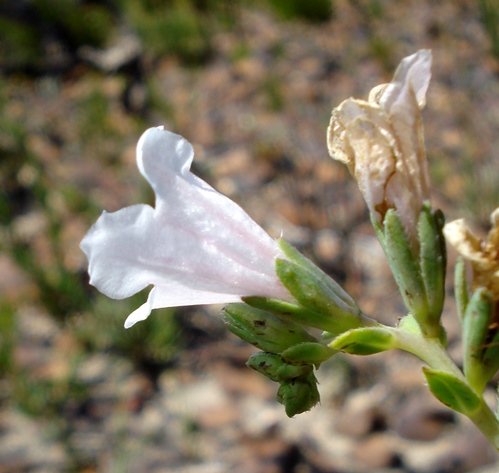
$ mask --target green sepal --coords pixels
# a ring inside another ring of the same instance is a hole
[[[313,364],[317,366],[328,359],[336,353],[336,351],[320,343],[314,342],[304,342],[289,348],[281,353],[281,356],[287,361]]]
[[[267,311],[281,318],[285,321],[292,321],[306,327],[314,327],[326,331],[334,332],[337,326],[335,321],[330,314],[319,313],[305,307],[289,302],[276,299],[250,296],[241,298],[245,303],[253,307]]]
[[[432,321],[428,317],[428,305],[424,283],[421,274],[421,270],[419,262],[412,250],[400,219],[394,209],[389,209],[385,215],[383,223],[384,232],[383,241],[383,245],[389,264],[406,306],[416,319],[420,325],[425,335],[432,336],[440,336],[441,331],[438,325],[434,327]]]
[[[313,371],[313,366],[309,364],[296,364],[296,365],[288,363],[279,355],[272,353],[260,352],[250,356],[246,364],[249,367],[262,374],[272,380],[280,383],[301,377],[306,376]]]
[[[421,210],[418,221],[418,235],[420,247],[419,252],[421,273],[428,303],[428,323],[439,326],[445,298],[445,284],[447,257],[444,237],[442,232],[445,221],[443,213],[439,210],[432,211],[431,207],[429,203],[425,203]]]
[[[301,364],[293,365],[295,364],[286,363],[283,359],[283,364],[279,369],[277,373],[278,378],[280,383],[287,381],[294,380],[300,378],[304,376],[308,376],[314,369],[313,365],[307,364]]]
[[[278,317],[264,310],[259,309],[243,303],[228,304],[224,309],[224,320],[230,331],[242,339],[264,351],[275,353],[279,353],[292,346],[305,342],[311,342],[316,340],[299,325],[290,320],[284,321]]]
[[[317,381],[313,372],[310,372],[308,375],[287,381],[283,382],[278,390],[277,397],[278,402],[284,405],[287,416],[292,417],[297,414],[305,412],[309,410],[317,404],[320,400],[320,395],[317,388]]]
[[[295,263],[314,274],[315,278],[320,280],[323,285],[326,286],[329,293],[334,300],[341,300],[348,307],[354,311],[358,310],[356,303],[350,295],[335,281],[295,248],[282,238],[278,242],[279,246],[288,260]]]
[[[492,349],[492,353],[497,352],[494,346],[488,345],[492,338],[490,331],[492,321],[493,309],[493,302],[491,294],[484,288],[478,288],[473,294],[467,305],[464,315],[463,328],[463,364],[465,376],[470,384],[477,392],[481,393],[490,379],[490,372],[498,363],[497,359],[490,359],[490,352],[487,361],[492,362],[492,367],[485,364],[485,357],[488,349]],[[496,373],[493,371],[492,376]]]
[[[247,362],[247,366],[257,371],[272,380],[280,384],[277,394],[277,399],[285,408],[286,414],[290,417],[309,410],[320,401],[320,397],[317,387],[317,382],[311,364],[294,364],[288,363],[279,355],[273,353],[259,352],[251,356]]]
[[[489,325],[489,334],[488,339],[491,340],[486,342],[485,349],[483,357],[483,363],[487,372],[489,380],[493,378],[499,369],[499,330],[498,323],[496,322]]]
[[[481,405],[481,400],[473,390],[462,380],[447,372],[431,369],[424,366],[423,371],[425,376],[430,390],[435,397],[445,405],[456,411],[466,415],[471,415],[479,409]]]
[[[350,330],[338,336],[330,343],[329,348],[351,354],[360,355],[369,355],[389,350],[397,347],[397,339],[390,329],[381,327],[366,327],[362,328]]]
[[[458,316],[461,323],[464,323],[464,316],[469,300],[469,291],[467,279],[466,274],[466,266],[463,258],[459,257],[456,262],[455,266],[454,275],[454,288],[457,311]]]
[[[370,213],[370,220],[376,235],[383,249],[386,253],[385,246],[385,238],[382,224],[378,219],[376,214],[374,213]]]
[[[399,321],[398,325],[398,329],[402,330],[404,332],[417,335],[422,336],[421,328],[420,326],[412,314],[408,314],[402,317]]]
[[[260,352],[251,355],[246,363],[246,366],[262,374],[268,378],[274,381],[278,382],[279,380],[278,372],[283,363],[282,359],[279,355],[272,353]]]
[[[331,320],[327,327],[322,328],[334,333],[341,333],[349,329],[362,326],[363,324],[358,307],[353,307],[340,298],[336,292],[334,287],[329,283],[330,278],[320,271],[312,272],[303,266],[291,261],[277,258],[276,263],[276,271],[277,275],[285,287],[298,302],[300,306],[307,308],[315,313],[322,314]]]

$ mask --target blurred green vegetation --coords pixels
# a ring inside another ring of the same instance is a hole
[[[74,368],[62,379],[38,379],[16,362],[14,351],[20,337],[16,326],[16,303],[0,299],[0,376],[9,382],[9,401],[30,415],[58,419],[71,402],[77,403],[85,398],[85,388],[76,376],[78,364],[88,354],[98,352],[115,353],[148,370],[163,369],[175,363],[178,351],[186,343],[176,313],[171,310],[157,310],[149,320],[128,330],[123,329],[124,318],[145,300],[145,292],[123,301],[110,300],[88,287],[87,274],[68,265],[63,232],[68,214],[79,216],[87,228],[98,216],[101,206],[96,197],[73,183],[56,180],[46,162],[29,143],[30,136],[38,132],[57,144],[60,139],[47,122],[31,127],[23,117],[11,113],[12,98],[23,85],[35,88],[41,75],[66,76],[68,82],[77,81],[81,73],[87,76],[85,92],[69,98],[74,109],[70,122],[72,145],[80,155],[93,156],[102,164],[122,172],[118,167],[127,134],[138,136],[143,128],[144,117],[134,109],[116,112],[114,103],[123,99],[111,98],[102,85],[106,74],[80,65],[77,52],[80,47],[106,48],[123,27],[134,31],[142,44],[145,62],[153,62],[159,57],[172,56],[189,67],[201,65],[214,56],[214,32],[237,29],[241,9],[256,5],[284,21],[301,21],[319,23],[335,19],[337,12],[332,0],[122,0],[34,0],[27,2],[12,0],[0,5],[0,66],[6,73],[0,80],[0,251],[10,257],[30,277],[37,290],[33,300],[53,318],[61,329],[70,331],[76,348],[69,355]],[[478,170],[472,154],[463,152],[459,173],[470,176],[478,174],[479,186],[472,178],[465,182],[462,205],[473,215],[485,219],[499,199],[496,173],[485,166]],[[362,13],[367,31],[365,49],[384,69],[391,72],[397,60],[395,45],[377,24],[384,17],[384,2],[376,0],[352,0],[351,4]],[[136,80],[144,86],[147,111],[172,121],[176,112],[163,94],[156,78],[145,74],[138,67],[130,71],[118,71],[114,75],[120,95]],[[48,260],[42,260],[33,243],[16,232],[12,223],[32,211],[43,214],[45,223],[40,235],[47,244]],[[262,81],[260,91],[270,112],[282,112],[286,105],[285,89],[276,72],[270,69]],[[499,8],[494,0],[479,0],[481,19],[494,55],[499,59]],[[242,35],[230,54],[233,62],[251,56],[252,50],[248,39]],[[448,177],[449,159],[431,159],[437,187]],[[56,66],[51,62],[44,62],[54,48],[69,58],[66,66]],[[267,50],[276,62],[285,55],[285,42],[278,41]],[[52,202],[54,195],[66,203],[62,210]],[[144,201],[151,201],[151,190],[143,189]]]
[[[479,0],[479,4],[482,22],[484,26],[484,29],[489,38],[491,46],[491,50],[495,57],[499,59],[499,2],[496,0]]]
[[[327,21],[333,17],[335,11],[333,0],[267,0],[271,8],[284,19],[299,19],[317,23]]]
[[[86,44],[98,47],[104,46],[110,32],[115,25],[112,12],[109,8],[96,1],[82,2],[78,0],[59,0],[55,2],[51,0],[33,0],[31,4],[33,9],[41,23],[50,26],[60,33],[68,44],[73,47],[78,47],[79,45]]]
[[[54,47],[54,39],[64,46],[64,54],[70,54],[81,46],[105,47],[122,24],[131,29],[138,35],[147,53],[152,56],[171,54],[177,56],[183,63],[192,65],[201,64],[210,58],[213,50],[212,37],[215,31],[234,27],[237,23],[240,9],[247,6],[260,5],[284,19],[320,22],[329,20],[334,15],[333,0],[259,0],[255,2],[243,0],[110,0],[103,2],[95,0],[34,0],[14,7],[11,1],[0,7],[0,65],[11,70],[23,69],[36,72],[47,67],[41,63],[47,50]]]

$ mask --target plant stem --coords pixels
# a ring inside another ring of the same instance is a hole
[[[425,338],[419,333],[415,333],[397,328],[393,328],[393,332],[397,338],[398,342],[398,348],[408,352],[416,356],[426,363],[430,368],[446,372],[451,374],[462,381],[468,384],[462,372],[450,357],[438,338]],[[487,438],[494,447],[499,451],[499,420],[484,400],[481,393],[476,393],[481,399],[480,407],[475,411],[467,415],[475,425]]]
[[[499,451],[499,421],[495,414],[485,402],[482,397],[482,404],[479,410],[472,414],[468,415],[470,419],[480,430],[487,438],[495,448]]]

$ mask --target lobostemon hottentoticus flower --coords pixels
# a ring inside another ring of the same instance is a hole
[[[82,240],[81,247],[89,261],[90,282],[106,295],[116,299],[127,298],[153,284],[146,302],[127,317],[125,324],[127,328],[148,317],[152,309],[166,307],[237,302],[244,296],[256,295],[286,300],[291,298],[275,273],[276,258],[284,256],[278,244],[235,203],[189,171],[194,155],[192,145],[181,136],[158,127],[149,129],[142,135],[137,146],[137,163],[139,170],[152,187],[156,198],[154,207],[143,204],[133,205],[111,213],[104,212]]]

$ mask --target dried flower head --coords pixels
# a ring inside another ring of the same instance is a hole
[[[367,101],[350,98],[344,101],[333,110],[327,136],[329,153],[335,159],[345,163],[357,181],[358,185],[372,215],[377,221],[382,222],[386,211],[391,208],[395,208],[412,244],[416,245],[416,224],[423,202],[429,199],[429,179],[424,144],[421,111],[425,104],[425,98],[431,75],[431,51],[421,50],[416,53],[403,59],[396,71],[393,80],[388,84],[381,84],[372,89]]]
[[[473,286],[487,288],[492,294],[494,300],[499,301],[499,206],[491,213],[491,228],[486,239],[480,239],[470,230],[463,219],[456,220],[445,225],[444,230],[444,234],[447,240],[458,252],[462,256],[471,263],[473,271]]]

